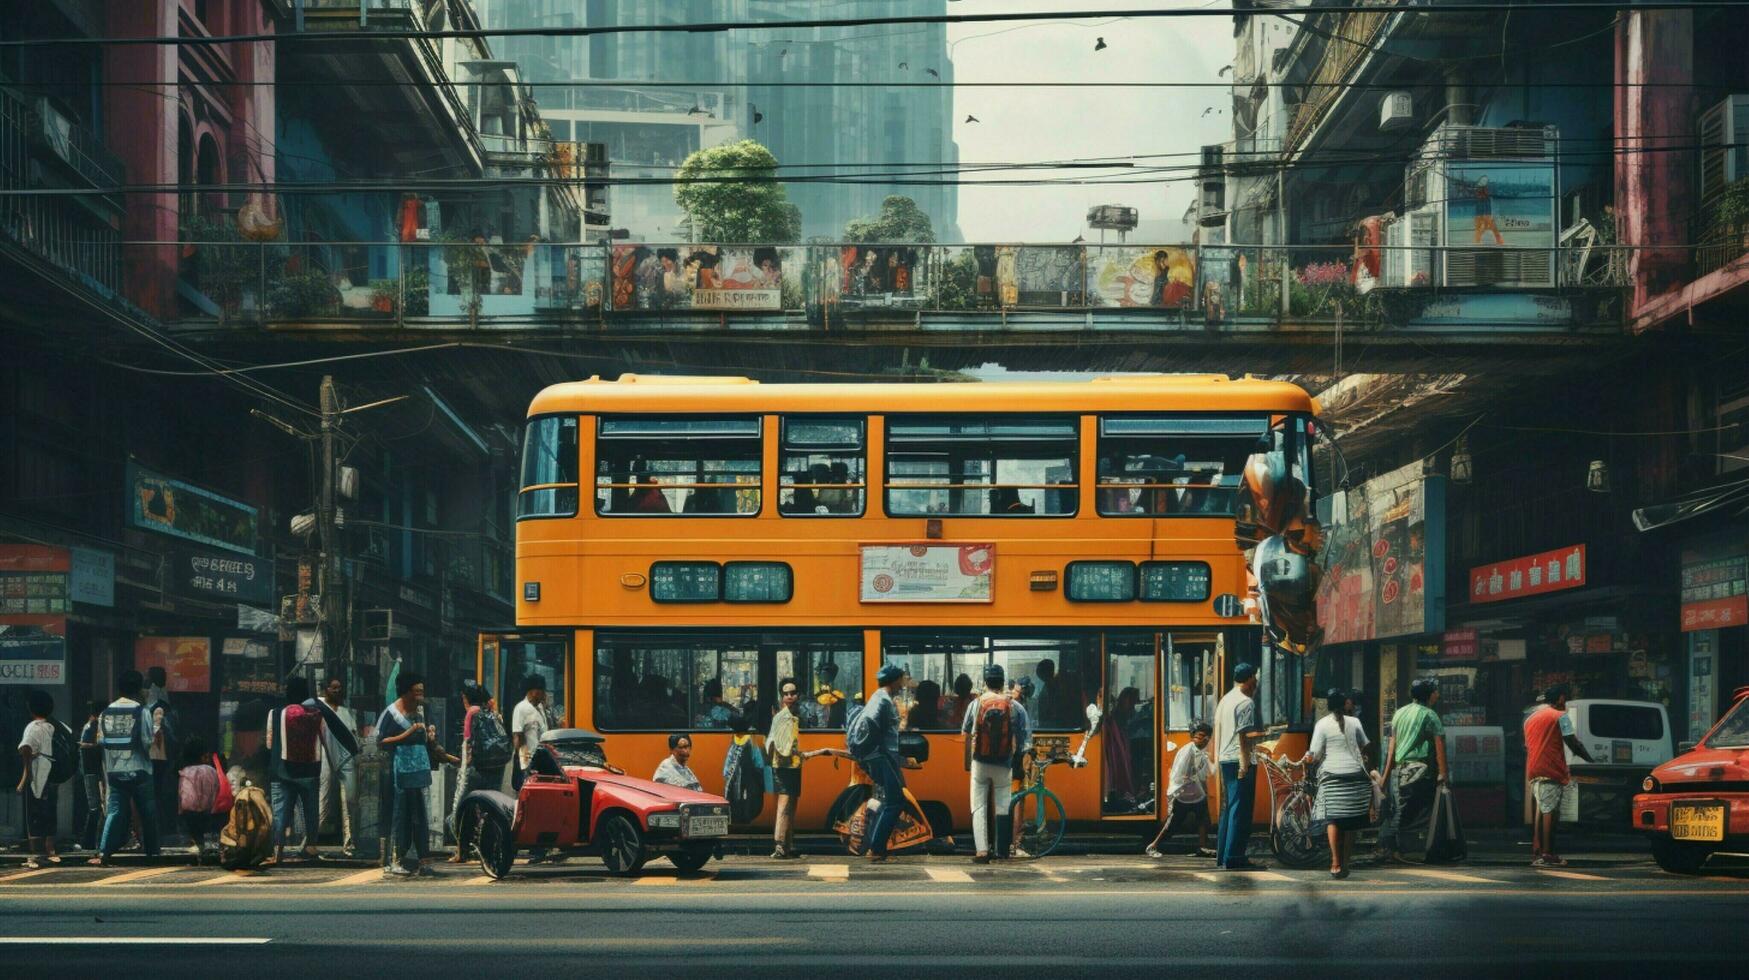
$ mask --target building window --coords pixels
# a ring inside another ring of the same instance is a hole
[[[1070,418],[914,416],[887,419],[886,508],[891,516],[963,515],[968,516],[1072,516],[1076,510],[1077,420]]]
[[[602,418],[597,443],[596,513],[611,516],[646,516],[680,514],[700,516],[753,516],[761,507],[761,422],[757,417],[659,418],[637,417]]]
[[[531,420],[525,433],[522,461],[521,489],[518,498],[517,518],[573,516],[577,513],[579,492],[578,419],[572,416],[553,416]]]
[[[1098,452],[1097,507],[1101,516],[1231,516],[1235,511],[1243,468],[1248,457],[1257,450],[1268,429],[1266,418],[1150,417],[1119,416],[1101,418]]]
[[[859,516],[864,512],[866,459],[865,420],[861,418],[809,418],[783,419],[779,511],[783,516]]]

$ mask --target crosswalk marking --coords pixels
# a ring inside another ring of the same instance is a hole
[[[175,873],[184,869],[178,865],[167,867],[147,867],[106,877],[92,883],[96,885],[105,886],[126,883]]]
[[[381,879],[383,875],[381,868],[372,868],[323,883],[327,886],[337,886],[355,884]]]
[[[491,876],[484,875],[465,880],[462,884],[471,885],[480,885],[491,884],[494,880]]]
[[[1499,884],[1496,879],[1487,878],[1455,872],[1435,869],[1393,869],[1394,873],[1462,883],[1483,884]]]
[[[1538,873],[1547,876],[1574,880],[1593,881],[1604,881],[1611,880],[1606,877],[1578,872],[1543,868],[1537,868]]]
[[[808,868],[809,877],[840,881],[847,880],[849,876],[849,864],[811,864]]]
[[[923,870],[932,881],[940,883],[968,883],[972,881],[971,876],[965,872],[957,869],[941,868],[926,865]]]
[[[1271,871],[1226,871],[1222,872],[1194,872],[1193,876],[1201,880],[1212,882],[1232,879],[1236,877],[1242,877],[1249,880],[1262,881],[1292,882],[1296,880],[1288,876]]]

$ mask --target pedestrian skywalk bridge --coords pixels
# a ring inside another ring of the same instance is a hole
[[[1509,890],[1704,887],[1749,890],[1749,872],[1721,872],[1690,878],[1663,873],[1649,862],[1543,869],[1512,865],[1462,865],[1446,867],[1357,866],[1346,880],[1333,880],[1326,870],[1275,869],[1226,873],[1194,859],[1153,860],[1115,856],[1062,858],[974,865],[963,857],[900,857],[880,866],[833,855],[785,862],[731,856],[696,873],[680,873],[656,859],[637,876],[612,876],[594,859],[575,859],[562,864],[517,865],[509,879],[496,882],[479,873],[477,865],[436,865],[430,877],[398,878],[352,864],[296,863],[254,874],[235,874],[209,866],[149,865],[96,868],[70,861],[59,866],[28,870],[17,864],[0,865],[0,895],[49,890],[218,889],[320,889],[585,888],[598,892],[674,888],[791,887],[916,888],[993,886],[1030,889],[1179,888],[1221,893],[1315,887],[1321,891],[1396,889],[1404,892]]]

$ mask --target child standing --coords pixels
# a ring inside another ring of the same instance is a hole
[[[213,829],[214,819],[213,813],[222,774],[214,765],[216,756],[209,755],[203,740],[198,737],[187,738],[182,749],[178,801],[180,819],[189,838],[198,864],[202,863],[207,850],[206,835]]]

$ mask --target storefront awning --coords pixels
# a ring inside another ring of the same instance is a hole
[[[1732,517],[1749,515],[1749,478],[1693,492],[1668,501],[1650,505],[1633,511],[1632,518],[1637,529],[1642,532],[1652,531],[1708,514],[1720,517]]]

